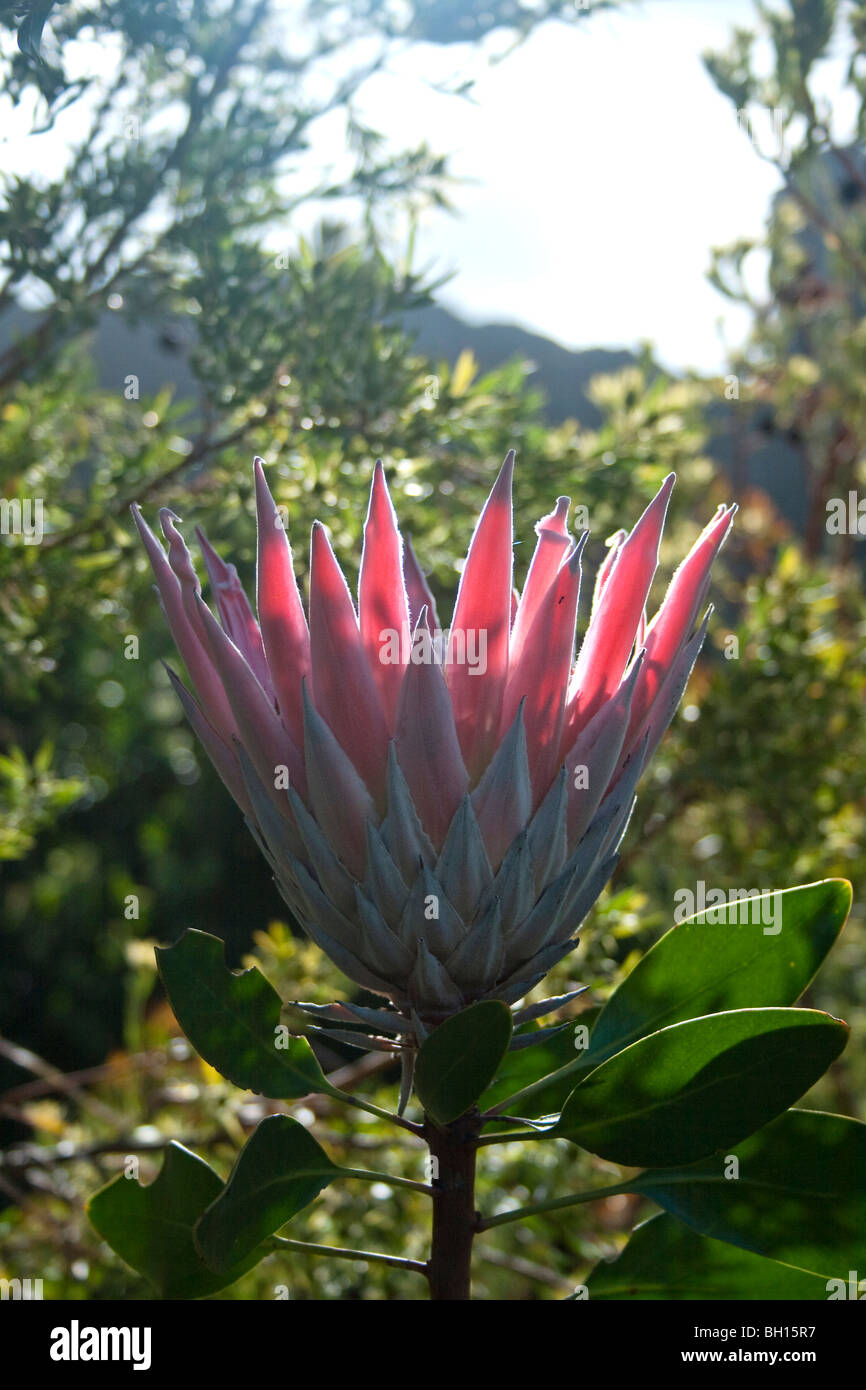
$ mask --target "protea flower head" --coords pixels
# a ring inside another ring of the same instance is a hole
[[[289,543],[258,458],[255,462],[258,529],[257,622],[235,572],[198,532],[219,620],[204,601],[188,550],[168,508],[159,513],[168,554],[134,507],[133,513],[153,567],[164,612],[196,694],[170,674],[190,721],[271,865],[281,893],[302,926],[347,977],[390,1002],[375,1010],[349,1005],[318,1009],[323,1024],[348,1020],[399,1038],[382,1046],[410,1049],[431,1026],[476,1000],[495,997],[515,1006],[576,945],[576,931],[614,870],[639,776],[674,714],[705,635],[708,614],[699,622],[712,563],[730,528],[734,508],[720,507],[675,574],[661,607],[649,624],[645,612],[674,474],[668,477],[631,532],[618,531],[596,579],[591,615],[575,662],[575,637],[583,542],[568,534],[566,496],[536,525],[537,543],[521,595],[513,592],[511,487],[514,455],[509,453],[478,521],[460,581],[450,632],[442,635],[433,596],[410,545],[402,541],[381,463],[376,464],[364,533],[357,611],[323,526],[313,524],[308,619],[297,586]],[[516,1018],[540,1017],[563,999],[525,1008]]]

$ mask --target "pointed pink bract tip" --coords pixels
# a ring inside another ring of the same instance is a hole
[[[147,552],[151,559],[152,564],[157,564],[156,551],[165,561],[165,552],[158,538],[153,531],[142,514],[140,506],[137,502],[130,505],[130,509],[134,522]]]
[[[234,566],[224,561],[215,549],[200,526],[196,526],[195,533],[203,555],[210,580],[215,589],[237,581],[237,573]]]
[[[672,472],[663,481],[658,491],[647,506],[628,536],[628,541],[632,541],[648,527],[657,532],[660,541],[670,498],[676,478],[676,474]]]
[[[339,564],[333,551],[327,531],[323,523],[317,519],[312,522],[310,550],[311,585],[315,576],[319,576],[324,572],[328,572],[331,565],[339,568]]]
[[[660,487],[655,500],[663,497],[667,501],[671,494],[677,479],[676,472],[670,472],[664,479]]]
[[[203,551],[207,552],[218,559],[217,553],[207,537],[202,527],[196,524],[195,529],[195,535]]]
[[[566,557],[563,563],[568,565],[571,573],[574,574],[580,566],[582,554],[588,540],[590,533],[588,529],[581,534],[575,543],[572,549]]]
[[[288,845],[278,871],[288,899],[316,892],[310,920],[325,936],[358,926],[348,943],[332,938],[351,978],[427,1022],[479,996],[483,971],[485,996],[513,1003],[531,980],[530,967],[549,968],[550,920],[534,916],[550,882],[574,878],[579,897],[552,904],[570,937],[590,905],[583,886],[593,865],[575,858],[602,805],[612,805],[618,820],[601,824],[597,853],[606,856],[624,830],[637,776],[683,691],[713,607],[693,631],[712,565],[738,508],[720,505],[676,573],[659,612],[648,626],[645,611],[675,471],[668,474],[630,533],[618,529],[597,576],[590,623],[576,665],[573,650],[581,559],[589,534],[570,531],[570,499],[563,495],[535,527],[538,540],[521,598],[514,592],[511,490],[516,451],[508,450],[476,526],[461,579],[453,627],[465,643],[449,642],[444,672],[437,656],[402,664],[406,625],[426,643],[439,626],[434,599],[408,540],[401,542],[382,458],[373,464],[356,612],[326,524],[312,523],[308,630],[288,546],[260,456],[253,459],[259,531],[257,583],[261,637],[235,572],[195,527],[217,599],[205,602],[174,511],[159,511],[169,553],[133,503],[130,509],[157,575],[160,596],[198,695],[187,692],[169,668],[188,717],[229,789],[255,826],[246,787],[268,783],[275,765],[292,765],[289,804],[300,828],[301,846],[281,796],[272,797],[280,817],[276,832]],[[461,947],[432,954],[421,936],[415,957],[390,920],[443,853],[446,864],[458,842],[467,862],[453,910],[469,925],[510,845],[514,845],[513,922],[506,922],[505,897],[478,966]],[[562,800],[570,770],[587,757],[593,803]],[[400,660],[380,661],[380,637],[399,632]],[[470,636],[486,637],[486,665],[471,667]],[[343,903],[346,875],[356,906]]]
[[[507,454],[490,494],[490,499],[500,500],[507,495],[509,502],[511,493],[516,455],[512,448]]]
[[[382,460],[378,459],[375,464],[371,483],[367,517],[368,524],[377,510],[382,509],[391,517],[396,528],[397,520],[388,488],[384,466]]]

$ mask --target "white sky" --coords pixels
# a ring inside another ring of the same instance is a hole
[[[397,149],[426,141],[435,152],[449,155],[452,173],[467,181],[451,192],[458,213],[427,212],[419,230],[417,262],[457,274],[439,295],[443,303],[472,321],[515,322],[570,347],[632,347],[648,339],[668,367],[718,371],[725,365],[725,342],[738,343],[747,331],[748,317],[717,294],[706,281],[711,246],[761,234],[778,176],[757,155],[728,101],[716,91],[700,60],[703,50],[724,48],[735,25],[755,27],[753,0],[646,0],[613,13],[587,16],[577,27],[550,22],[501,62],[490,66],[477,49],[417,46],[364,86],[359,104],[363,116]],[[55,133],[24,140],[26,111],[1,110],[0,157],[7,170],[39,168],[48,176],[65,163],[64,141]],[[340,115],[316,123],[310,156],[313,166],[346,166]],[[456,76],[475,75],[474,103],[434,92],[430,83]],[[825,91],[832,97],[839,89],[843,55],[826,64]],[[325,208],[307,207],[293,229],[306,231]],[[86,112],[72,109],[64,139],[74,138]],[[107,59],[83,48],[83,64]]]
[[[755,26],[752,0],[647,0],[644,5],[589,17],[576,27],[550,23],[496,67],[480,70],[475,105],[422,92],[414,75],[433,57],[443,73],[457,66],[453,50],[446,66],[428,49],[401,64],[406,77],[378,77],[365,88],[365,114],[382,130],[408,143],[426,138],[435,150],[452,154],[451,170],[474,182],[455,191],[459,218],[435,211],[426,218],[418,243],[423,260],[458,272],[439,298],[471,321],[516,322],[570,347],[631,346],[649,338],[667,366],[719,370],[726,359],[718,319],[729,342],[741,340],[749,320],[706,283],[710,247],[761,233],[778,176],[753,150],[729,102],[718,93],[700,61],[704,49],[726,47],[734,25]]]

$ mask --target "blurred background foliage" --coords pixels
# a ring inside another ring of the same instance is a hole
[[[695,885],[766,889],[842,874],[856,887],[853,920],[809,998],[852,1023],[856,1040],[808,1102],[862,1116],[866,1071],[866,799],[866,604],[859,536],[827,534],[827,499],[866,487],[866,166],[860,145],[840,145],[809,79],[842,27],[851,56],[846,85],[866,136],[866,5],[780,0],[706,64],[738,111],[777,110],[775,143],[754,153],[777,163],[782,183],[763,240],[716,250],[710,272],[720,290],[750,305],[753,329],[722,380],[670,379],[647,352],[633,368],[593,383],[599,427],[547,423],[544,396],[520,360],[482,374],[467,351],[450,363],[421,356],[404,319],[438,288],[415,262],[410,231],[419,207],[454,196],[444,161],[429,148],[395,151],[357,118],[353,95],[396,44],[474,42],[500,27],[520,38],[552,17],[579,23],[583,7],[556,3],[381,4],[309,0],[286,45],[268,0],[0,6],[0,89],[39,131],[78,121],[63,175],[4,176],[0,196],[0,311],[35,302],[41,312],[0,355],[0,497],[44,500],[46,527],[41,545],[10,533],[0,545],[0,810],[0,1030],[0,1275],[44,1277],[49,1297],[146,1298],[146,1287],[99,1244],[83,1217],[83,1198],[135,1153],[149,1178],[166,1137],[181,1137],[225,1171],[242,1137],[272,1105],[235,1091],[187,1051],[156,981],[151,947],[195,926],[222,936],[234,964],[252,952],[286,997],[328,1001],[352,989],[293,929],[254,844],[183,720],[160,661],[175,658],[127,512],[169,505],[254,578],[252,454],[263,454],[303,572],[311,521],[324,518],[353,584],[373,460],[384,458],[398,512],[447,616],[475,516],[506,449],[517,448],[516,567],[522,580],[536,522],[562,491],[587,508],[592,533],[584,571],[591,579],[609,534],[632,523],[671,468],[679,474],[655,597],[719,500],[740,501],[737,526],[716,568],[711,634],[680,713],[644,781],[617,875],[584,931],[585,948],[553,974],[553,989],[579,978],[598,1003],[672,920],[675,890]],[[625,1197],[493,1231],[478,1244],[478,1298],[560,1298],[622,1243],[640,1204]],[[299,1238],[423,1255],[424,1213],[411,1192],[334,1186],[292,1225]],[[421,1297],[395,1270],[274,1255],[223,1297],[372,1298]],[[500,1209],[598,1180],[611,1168],[569,1148],[500,1145],[485,1158],[481,1200]],[[141,332],[187,335],[194,389],[185,396],[138,386],[135,361],[117,363],[117,386],[102,385],[91,357],[95,323],[110,311]],[[773,434],[785,442],[806,501],[798,523],[749,480],[748,459]],[[298,1110],[339,1153],[385,1149],[383,1128],[317,1100]],[[337,174],[309,168],[307,133],[326,112],[344,121],[347,163]],[[394,1076],[376,1074],[349,1049],[322,1054],[351,1083],[395,1101]],[[399,1142],[370,1165],[420,1177],[424,1153]],[[747,289],[750,256],[769,258],[766,298]],[[312,205],[321,209],[316,232],[301,237],[296,219]],[[96,41],[106,59],[92,74],[77,55]],[[358,64],[334,77],[333,54],[358,51]]]

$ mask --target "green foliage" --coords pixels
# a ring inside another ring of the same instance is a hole
[[[596,1266],[587,1283],[588,1297],[594,1301],[747,1300],[827,1300],[826,1281],[818,1275],[770,1261],[720,1241],[703,1238],[667,1215],[656,1215],[636,1229],[618,1260]]]
[[[602,1063],[574,1088],[552,1132],[625,1166],[691,1163],[720,1148],[733,1145],[801,1097],[823,1074],[847,1044],[849,1031],[843,1023],[810,1009],[751,1008],[695,1018],[655,1031]]]
[[[768,900],[751,898],[747,910],[734,903],[704,911],[674,927],[644,956],[606,1005],[593,1029],[584,1065],[592,1066],[660,1028],[702,1015],[728,1010],[792,1004],[802,995],[838,936],[851,907],[851,885],[844,881],[831,880],[774,894]]]
[[[731,1150],[738,1165],[738,1176],[732,1180],[730,1158],[717,1156],[683,1169],[643,1173],[635,1186],[695,1230],[759,1254],[831,1278],[847,1279],[849,1269],[862,1265],[866,1243],[866,1195],[863,1178],[866,1153],[866,1124],[844,1117],[794,1109]]]
[[[205,1266],[193,1243],[193,1231],[200,1216],[215,1200],[222,1188],[219,1177],[205,1162],[177,1143],[167,1147],[161,1172],[155,1181],[146,1187],[121,1175],[92,1197],[88,1205],[88,1214],[97,1232],[134,1268],[143,1273],[163,1298],[190,1299],[211,1295],[240,1277],[261,1256],[251,1252],[224,1267],[220,1274]]]
[[[339,1170],[304,1126],[287,1116],[275,1115],[262,1121],[241,1152],[224,1188],[199,1219],[195,1234],[196,1247],[209,1267],[219,1271],[230,1269],[253,1253],[260,1241],[281,1227],[314,1199],[339,1174]]]
[[[589,1029],[599,1011],[586,1010],[579,1015],[579,1023],[530,1046],[507,1055],[497,1073],[495,1082],[484,1095],[480,1104],[483,1111],[497,1109],[519,1093],[520,1114],[529,1117],[560,1110],[573,1089],[575,1076],[575,1031],[580,1025]],[[531,1096],[526,1096],[523,1091],[537,1087]]]
[[[425,1110],[435,1122],[444,1125],[458,1118],[471,1108],[492,1082],[508,1049],[512,1034],[512,1015],[507,1006],[498,1000],[478,1002],[448,1019],[433,1031],[419,1049],[415,1077],[415,1089]]]
[[[758,7],[754,29],[736,31],[728,51],[705,56],[708,70],[722,93],[730,100],[758,155],[777,170],[783,185],[773,204],[767,237],[716,249],[711,278],[718,288],[753,311],[753,330],[732,365],[741,382],[733,430],[741,441],[753,423],[788,454],[788,467],[800,476],[788,484],[789,496],[803,489],[798,508],[805,519],[806,556],[811,562],[823,553],[835,561],[862,558],[862,529],[834,533],[827,524],[828,504],[863,486],[864,396],[864,345],[863,296],[866,285],[866,175],[859,143],[866,133],[866,86],[863,68],[866,36],[860,5],[840,5],[834,0],[783,0]],[[826,67],[841,49],[849,60],[845,81],[832,103],[826,97]],[[769,294],[755,294],[751,271],[754,258],[769,253]],[[746,452],[758,452],[753,438]]]
[[[287,1099],[300,1098],[315,1090],[328,1088],[320,1067],[307,1041],[291,1036],[279,1021],[282,1001],[258,969],[249,969],[238,975],[228,972],[220,939],[191,930],[174,947],[156,951],[161,974],[172,1008],[194,1047],[212,1065],[235,1084],[263,1095]]]
[[[576,1079],[640,1039],[679,1022],[721,1011],[793,1004],[807,988],[845,923],[851,903],[851,886],[844,880],[830,880],[762,897],[747,898],[703,911],[671,928],[634,966],[602,1009],[579,1015],[588,1037],[558,1035],[503,1069],[486,1099],[491,1109],[519,1102],[522,1114],[533,1116],[562,1108]],[[506,1089],[509,1078],[518,1083]]]
[[[75,778],[59,778],[52,771],[53,748],[47,743],[38,748],[31,763],[19,747],[13,747],[7,757],[0,755],[0,861],[22,858],[34,847],[38,830],[48,824],[83,793],[83,783]]]
[[[328,83],[328,59],[351,40],[462,42],[454,9],[417,3],[397,18],[376,2],[309,4],[310,24],[332,26],[306,51],[287,47],[266,5],[145,4],[53,7],[39,41],[35,6],[1,9],[0,84],[11,101],[38,99],[45,128],[79,130],[64,174],[4,175],[0,200],[0,311],[28,286],[45,306],[32,330],[0,357],[0,484],[7,499],[45,498],[44,542],[0,545],[2,804],[3,1031],[47,1056],[35,1079],[2,1052],[7,1114],[20,1118],[7,1171],[14,1203],[0,1213],[1,1273],[45,1277],[49,1297],[150,1297],[135,1268],[169,1297],[269,1298],[284,1284],[297,1299],[420,1298],[401,1271],[275,1249],[235,1282],[209,1273],[194,1249],[192,1230],[270,1107],[249,1085],[287,1097],[285,1055],[273,1047],[280,997],[328,1001],[358,993],[285,923],[266,867],[187,729],[158,661],[171,650],[126,513],[130,501],[170,506],[205,529],[251,583],[254,569],[250,456],[265,455],[303,573],[309,524],[321,516],[353,574],[373,458],[384,457],[397,505],[446,616],[474,516],[507,447],[518,447],[516,572],[522,582],[534,523],[564,488],[590,511],[589,577],[612,530],[632,522],[668,470],[680,475],[653,598],[723,490],[707,457],[707,406],[717,431],[720,384],[669,380],[651,362],[594,385],[604,419],[595,431],[545,426],[542,398],[521,362],[480,376],[471,358],[432,363],[417,354],[402,318],[434,289],[389,232],[450,193],[446,164],[428,148],[393,150],[353,110],[362,72]],[[849,86],[864,135],[863,7],[788,2],[755,21],[770,41],[770,76],[756,71],[757,44],[744,30],[710,71],[738,109],[750,108],[759,152],[776,161],[785,184],[769,225],[770,301],[750,299],[743,274],[754,242],[718,254],[715,281],[754,310],[753,338],[732,364],[741,381],[733,428],[752,448],[755,413],[793,449],[807,479],[802,545],[760,495],[733,489],[745,504],[713,580],[717,613],[687,700],[643,785],[616,881],[587,924],[582,954],[556,968],[544,992],[589,984],[561,1033],[505,1057],[480,1106],[498,1106],[572,1062],[580,1065],[517,1103],[524,1117],[561,1109],[587,1065],[692,1014],[804,1002],[866,1027],[864,955],[866,615],[856,536],[826,532],[826,499],[864,485],[863,175],[815,97],[824,52],[851,32]],[[587,1278],[591,1297],[816,1297],[815,1278],[776,1261],[796,1255],[810,1268],[839,1270],[864,1227],[862,1201],[842,1180],[862,1167],[856,1121],[793,1111],[735,1147],[744,1178],[724,1186],[710,1158],[701,1184],[644,1175],[616,1194],[512,1222],[513,1208],[601,1190],[611,1164],[565,1142],[504,1142],[506,1121],[489,1122],[480,1166],[484,1210],[510,1219],[476,1241],[475,1293],[480,1299],[559,1297]],[[359,1098],[397,1106],[397,1068],[365,1073],[352,1049],[293,1042],[292,1108],[348,1166],[389,1144],[389,1172],[414,1181],[424,1176],[419,1146],[396,1147],[381,1116],[347,1117],[312,1077],[340,1068]],[[427,1197],[341,1182],[293,1216],[292,1237],[426,1259]],[[850,876],[857,890],[850,924],[819,979],[809,980],[841,922],[844,891],[825,884],[787,891],[780,937],[750,927],[678,926],[638,963],[670,921],[678,890],[704,878],[723,890],[821,879]],[[88,365],[94,324],[109,298],[140,338],[166,327],[191,344],[192,398],[165,390],[132,359],[104,389]],[[857,1042],[817,1085],[808,1102],[861,1115],[866,1062]],[[158,990],[149,942],[174,940],[181,925],[194,928],[161,962],[178,961],[175,1006],[196,1047],[237,1086],[189,1053]],[[336,181],[304,162],[317,117],[345,119],[350,168]],[[82,1198],[139,1151],[146,1177],[167,1142],[161,1187],[120,1177],[90,1202],[100,1232],[126,1263],[110,1259],[82,1216]],[[797,1132],[783,1152],[803,1191],[742,1185],[749,1166],[764,1162],[766,1136]],[[116,45],[117,64],[70,81],[64,56],[86,27]],[[471,10],[477,36],[563,8],[486,3]],[[254,946],[267,974],[231,975],[216,940],[192,962],[186,954],[203,931],[227,939],[232,963]],[[834,1175],[825,1201],[806,1199],[823,1152]],[[593,1024],[606,1000],[606,1022],[578,1059],[572,1026]],[[216,989],[223,1027],[195,1001],[198,978]],[[173,1247],[152,1224],[167,1206],[180,1214]],[[660,1198],[671,1213],[640,1227],[612,1266],[632,1227]],[[235,1040],[255,1011],[237,1072],[225,1040]],[[782,149],[767,136],[769,106],[782,112]],[[50,1067],[97,1069],[62,1087]],[[318,198],[331,216],[303,237]],[[729,1206],[734,1189],[748,1198],[738,1227]],[[123,395],[128,374],[140,374],[140,399]],[[176,1142],[212,1155],[212,1170]],[[358,206],[360,231],[339,225]],[[30,13],[31,41],[13,38]],[[803,1244],[783,1244],[789,1220]]]
[[[832,1279],[857,1256],[866,1201],[860,1152],[866,1126],[842,1117],[783,1110],[812,1087],[848,1043],[847,1025],[811,1009],[752,1007],[716,1012],[663,1026],[622,1047],[577,1082],[555,1123],[516,1135],[517,1140],[563,1138],[618,1165],[649,1170],[626,1179],[620,1189],[648,1197],[701,1233]],[[374,1180],[375,1174],[339,1168],[297,1119],[275,1114],[263,1120],[238,1157],[228,1182],[203,1209],[196,1194],[178,1198],[183,1218],[173,1238],[187,1252],[183,1275],[195,1298],[201,1269],[188,1270],[190,1245],[216,1271],[237,1267],[264,1254],[259,1244],[303,1209],[340,1174]],[[770,952],[766,969],[753,952],[751,938],[725,924],[735,944],[720,967],[714,951],[694,951],[694,930],[707,930],[707,922],[686,924],[659,943],[657,959],[619,987],[631,1002],[653,980],[652,1001],[660,1021],[676,1013],[664,999],[665,983],[681,1008],[686,975],[695,1008],[719,995],[719,973],[738,979],[742,959],[767,980],[768,988],[796,997],[818,963],[803,958],[810,920],[829,946],[850,905],[845,885],[819,885],[787,895],[787,919],[799,975],[779,985],[778,962]],[[221,1068],[248,1079],[251,1036],[257,1052],[280,998],[255,972],[233,977],[223,963],[219,941],[193,932],[161,956],[171,999],[196,1040],[205,1032],[208,1058],[220,1049]],[[512,1034],[510,1009],[491,1000],[473,1005],[435,1029],[420,1048],[415,1090],[426,1113],[444,1128],[467,1114],[501,1067]],[[127,1262],[156,1282],[154,1246],[125,1230],[128,1202],[119,1178],[95,1198],[95,1227]],[[601,1196],[590,1190],[481,1220],[482,1229]],[[691,1245],[690,1254],[712,1279],[729,1276],[737,1264]],[[636,1254],[625,1257],[642,1271],[646,1239],[641,1235]],[[341,1102],[351,1099],[323,1081],[318,1088]],[[618,1010],[616,993],[608,1006],[614,1018],[629,1015],[629,1004]],[[291,1242],[313,1255],[328,1254],[322,1247]],[[510,1141],[511,1135],[493,1134],[487,1144]],[[562,1078],[572,1076],[579,1063],[561,1068]],[[657,972],[658,958],[668,958],[668,970]],[[132,1233],[140,1227],[133,1207]],[[519,1094],[500,1104],[511,1108]],[[689,964],[678,969],[680,952]]]

